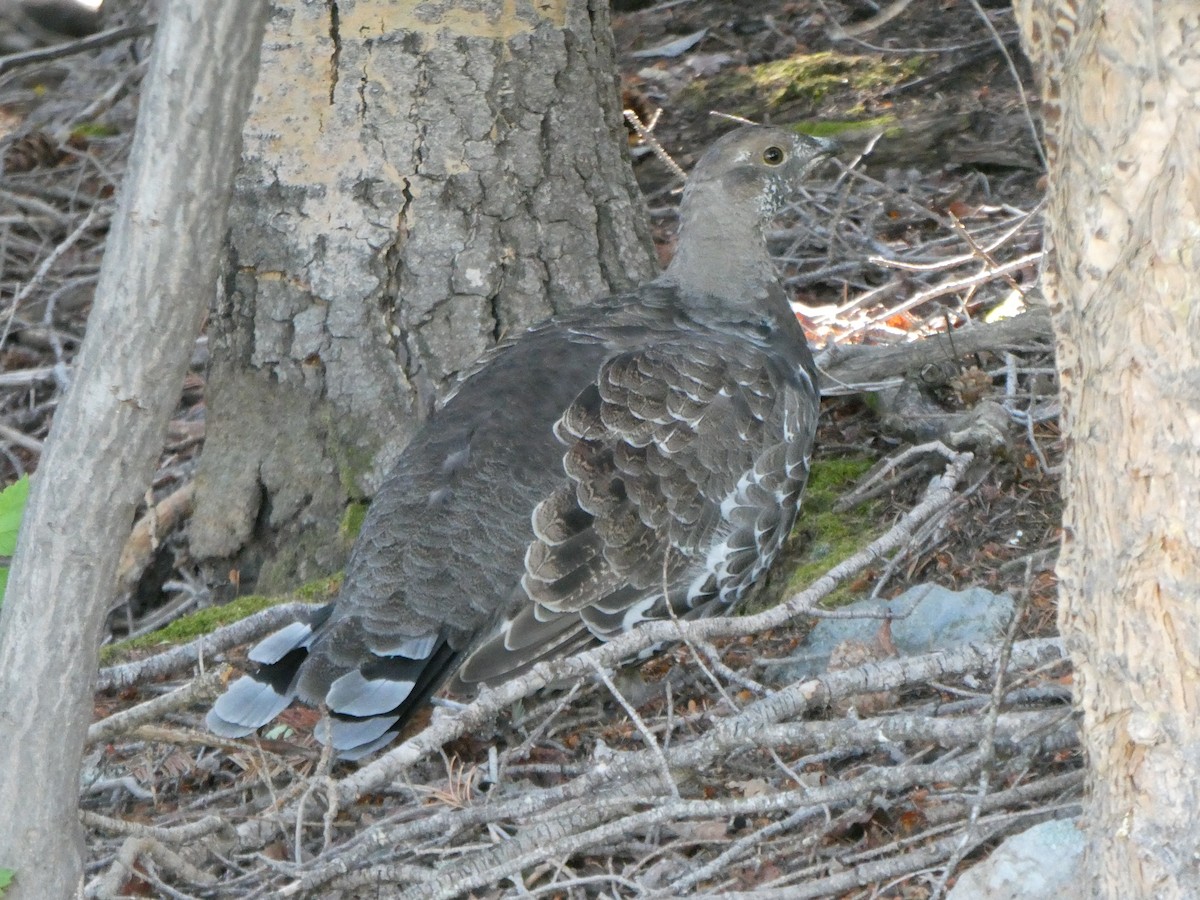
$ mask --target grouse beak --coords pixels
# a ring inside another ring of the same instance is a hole
[[[841,144],[834,140],[826,138],[814,138],[821,148],[821,154],[824,159],[835,155],[841,150]]]
[[[806,169],[806,174],[813,169],[820,163],[837,155],[841,148],[839,143],[831,139],[812,136],[808,136],[811,145],[811,159]]]

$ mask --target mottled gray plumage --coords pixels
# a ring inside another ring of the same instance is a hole
[[[295,698],[326,703],[334,715],[320,734],[345,757],[356,758],[389,741],[409,714],[443,683],[468,696],[478,685],[500,682],[538,662],[616,635],[647,619],[717,614],[733,607],[764,574],[794,522],[808,471],[819,403],[811,354],[767,253],[762,229],[813,163],[829,155],[831,145],[774,128],[745,126],[719,139],[696,166],[684,194],[676,255],[664,274],[646,285],[536,326],[489,352],[409,445],[368,511],[337,601],[261,642],[250,654],[260,669],[236,682],[208,714],[209,728],[222,735],[242,736],[271,720]]]

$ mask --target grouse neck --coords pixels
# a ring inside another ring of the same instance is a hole
[[[686,193],[681,211],[681,224],[674,256],[661,279],[676,286],[684,297],[717,299],[735,306],[760,306],[773,285],[778,285],[778,275],[766,247],[762,209],[759,200],[736,202],[716,202],[719,198],[706,196],[715,187],[706,185],[698,191]]]

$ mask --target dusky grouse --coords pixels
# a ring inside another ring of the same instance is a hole
[[[539,662],[605,640],[650,619],[727,613],[765,573],[794,522],[806,482],[819,407],[813,358],[767,252],[763,229],[813,164],[830,155],[834,145],[774,128],[749,125],[725,135],[699,160],[684,190],[676,255],[660,278],[534,327],[487,353],[407,447],[367,512],[338,600],[261,641],[249,654],[259,669],[235,682],[207,715],[210,729],[223,736],[244,736],[273,719],[296,698],[328,705],[332,718],[322,734],[344,758],[359,758],[391,740],[409,715],[446,681],[459,696],[504,680]]]

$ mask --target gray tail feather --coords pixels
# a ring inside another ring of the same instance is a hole
[[[445,679],[461,655],[443,638],[432,649],[427,660],[384,659],[366,666],[361,676],[343,681],[343,690],[350,695],[363,679],[377,688],[353,699],[342,697],[341,711],[334,707],[328,725],[323,722],[316,728],[315,735],[322,743],[331,742],[339,758],[352,761],[364,757],[394,740],[415,711],[422,706]],[[346,713],[351,709],[368,710],[390,701],[393,705],[386,710],[361,716]],[[392,691],[396,692],[384,701],[385,695]]]
[[[308,653],[303,648],[292,651],[278,663],[262,667],[255,674],[242,676],[215,702],[206,719],[208,730],[223,737],[241,737],[249,734],[270,721],[286,708],[296,696],[295,681],[300,664]]]
[[[461,655],[443,635],[429,638],[409,639],[394,649],[425,657],[383,656],[343,674],[322,691],[332,713],[328,723],[320,723],[314,735],[323,743],[331,743],[341,759],[354,760],[373,752],[393,740],[416,709],[422,705],[449,675]],[[233,738],[247,736],[279,715],[301,692],[301,670],[316,635],[329,613],[322,608],[309,624],[294,623],[266,638],[250,651],[249,657],[260,664],[256,672],[241,677],[218,698],[206,718],[208,729],[219,736]],[[311,687],[305,689],[305,700],[318,699],[307,695]]]
[[[246,736],[273,719],[295,699],[298,674],[318,629],[327,621],[334,605],[328,604],[314,611],[308,622],[294,622],[265,638],[249,651],[248,657],[261,665],[255,673],[241,677],[218,699],[206,717],[207,728],[219,736],[232,738]]]

